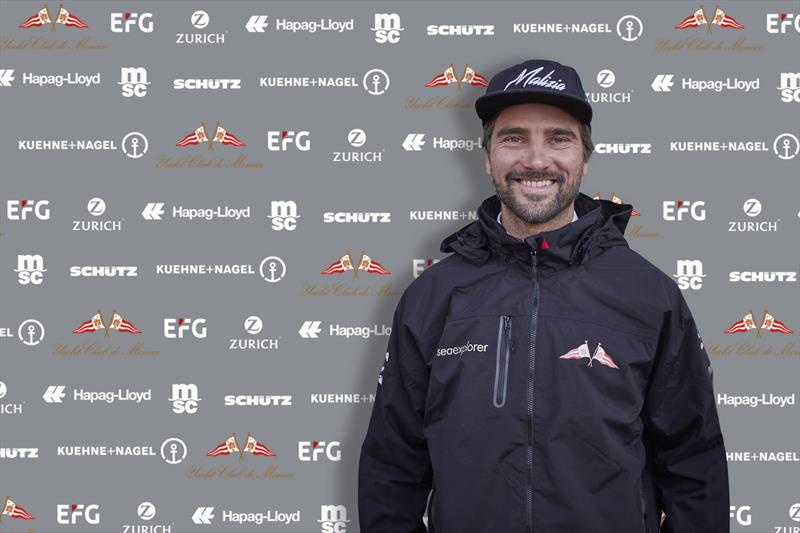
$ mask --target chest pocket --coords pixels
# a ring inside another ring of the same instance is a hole
[[[445,326],[434,355],[429,393],[446,403],[452,408],[467,401],[480,411],[500,409],[505,406],[509,391],[509,369],[512,363],[514,320],[510,314],[498,315],[485,315],[461,318],[448,322]]]
[[[511,334],[512,322],[512,317],[508,315],[502,315],[499,320],[497,342],[496,357],[495,380],[494,384],[493,405],[498,408],[504,407],[506,400],[506,395],[508,379],[508,371],[510,358],[512,338]]]

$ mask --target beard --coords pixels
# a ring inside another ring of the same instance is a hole
[[[568,184],[564,173],[553,171],[510,171],[503,179],[499,180],[492,174],[492,179],[498,198],[517,217],[529,225],[540,224],[550,221],[576,200],[579,193],[581,181],[581,167],[577,167],[575,180]],[[553,179],[557,188],[556,193],[551,197],[533,192],[522,193],[513,186],[514,181],[521,179],[530,180]]]

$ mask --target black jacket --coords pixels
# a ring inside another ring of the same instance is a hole
[[[479,206],[478,219],[442,241],[441,252],[455,252],[426,270],[408,286],[398,303],[369,426],[360,455],[358,496],[361,533],[425,533],[422,517],[432,488],[427,527],[437,533],[729,533],[729,493],[726,457],[712,389],[712,370],[690,310],[673,280],[627,246],[623,233],[633,208],[580,194],[574,205],[580,220],[519,241],[495,221],[501,205],[495,195]]]

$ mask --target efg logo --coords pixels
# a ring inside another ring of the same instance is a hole
[[[49,200],[26,200],[7,200],[7,218],[12,221],[27,220],[29,214],[39,220],[50,220],[50,215]]]
[[[286,151],[291,144],[297,149],[301,151],[306,151],[310,150],[310,131],[301,131],[297,132],[293,131],[284,130],[282,131],[267,131],[267,148],[271,151]]]
[[[164,318],[164,334],[165,338],[174,339],[180,339],[184,338],[184,333],[190,332],[195,338],[202,339],[207,337],[206,318],[200,318],[194,319],[188,318]]]
[[[735,519],[738,524],[744,526],[748,526],[752,524],[752,517],[751,510],[752,510],[750,506],[741,506],[737,507],[732,505],[730,508],[730,518]]]
[[[153,24],[153,18],[152,13],[142,13],[126,12],[124,13],[111,13],[110,18],[110,28],[113,33],[129,33],[133,28],[144,33],[152,33],[154,29]]]
[[[766,29],[769,34],[785,34],[790,31],[793,31],[800,34],[800,16],[790,13],[768,13],[766,16]]]
[[[57,507],[57,523],[63,525],[74,525],[80,522],[84,522],[89,525],[98,525],[100,521],[100,509],[99,505],[95,504],[86,505],[82,504],[59,504]]]

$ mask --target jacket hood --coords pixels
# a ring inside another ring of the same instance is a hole
[[[493,255],[498,255],[506,261],[517,259],[529,265],[531,249],[536,250],[539,258],[539,265],[545,270],[558,270],[583,263],[611,246],[628,246],[623,234],[633,211],[630,204],[617,204],[607,200],[596,200],[580,192],[574,203],[574,207],[579,219],[560,228],[532,235],[522,240],[511,235],[496,221],[501,205],[499,198],[495,195],[485,199],[478,210],[478,219],[445,238],[441,243],[440,250],[445,253],[456,253],[478,265],[482,265]]]

